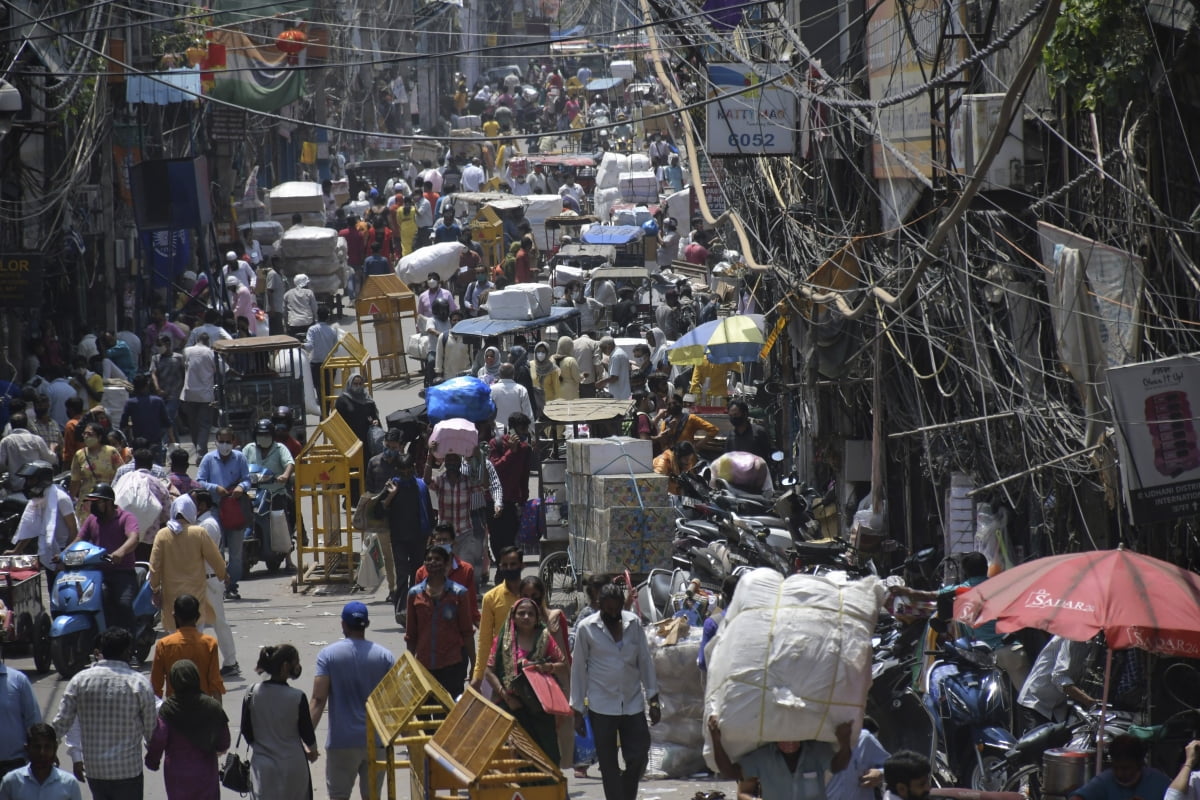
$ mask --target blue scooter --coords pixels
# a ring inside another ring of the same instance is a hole
[[[100,567],[108,562],[108,550],[86,541],[79,541],[63,551],[61,558],[63,567],[50,593],[51,613],[53,618],[50,634],[52,663],[62,677],[68,679],[89,664],[98,637],[107,627],[104,612],[102,585],[104,572]],[[154,604],[148,578],[149,565],[140,561],[135,568],[138,586],[133,605],[135,620],[133,635],[135,658],[143,663],[157,639],[155,628],[158,612]]]
[[[939,746],[957,780],[958,785],[980,791],[1001,791],[1005,782],[1005,756],[1017,741],[1006,727],[1010,718],[1011,708],[1003,671],[996,666],[993,654],[986,645],[960,640],[944,643],[928,673],[928,692],[924,698],[925,707],[935,722]]]

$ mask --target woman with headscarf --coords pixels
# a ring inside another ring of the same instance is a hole
[[[255,670],[269,678],[250,689],[243,701],[241,715],[241,732],[250,746],[251,796],[254,800],[288,800],[313,796],[308,764],[318,759],[319,751],[305,693],[289,685],[287,681],[297,679],[303,674],[299,655],[294,645],[285,644],[262,647]]]
[[[518,343],[509,350],[509,361],[514,367],[514,379],[519,385],[524,386],[530,396],[534,413],[531,419],[536,420],[539,416],[542,403],[534,401],[535,395],[535,389],[530,368],[528,350],[523,346],[524,340],[519,338]]]
[[[528,598],[538,605],[545,620],[548,633],[563,654],[568,669],[565,675],[559,676],[559,682],[566,696],[570,697],[570,676],[571,654],[569,638],[569,623],[563,610],[550,608],[548,601],[548,593],[544,582],[539,576],[526,576],[520,583],[520,597]],[[559,765],[564,769],[575,767],[574,758],[574,720],[572,716],[561,716],[556,720],[560,757]],[[587,777],[585,767],[581,776],[577,773],[577,777]]]
[[[148,744],[145,765],[155,771],[164,760],[164,783],[168,800],[220,800],[220,788],[217,754],[228,750],[231,743],[227,717],[219,700],[202,694],[199,669],[192,660],[182,659],[173,663],[169,673],[173,694],[162,703],[154,732]]]
[[[365,382],[361,374],[354,372],[335,403],[335,408],[369,452],[371,448],[370,439],[371,428],[379,424],[379,414],[376,404],[366,390]]]
[[[579,399],[580,395],[581,371],[578,362],[574,356],[574,341],[571,336],[564,335],[559,337],[555,354],[552,359],[559,370],[559,398],[567,400]]]
[[[561,758],[555,717],[543,709],[524,671],[527,666],[532,666],[540,673],[554,675],[560,682],[569,669],[565,656],[549,632],[540,606],[528,597],[521,597],[513,604],[506,621],[493,644],[484,676],[493,689],[493,697],[500,706],[513,715],[540,748],[557,764]]]
[[[658,326],[647,331],[646,338],[651,350],[650,361],[652,372],[659,372],[664,374],[670,371],[670,365],[668,359],[667,341],[664,333]]]
[[[186,494],[178,497],[171,504],[169,521],[155,535],[150,554],[148,580],[160,607],[164,609],[172,609],[176,598],[187,593],[199,599],[201,606],[200,624],[212,624],[217,618],[207,596],[208,574],[213,574],[223,581],[227,573],[226,565],[214,541],[203,526],[197,524],[198,510],[191,496]],[[174,616],[164,613],[162,621],[164,630],[169,633],[175,630]]]
[[[500,371],[501,363],[500,352],[497,347],[492,346],[485,349],[484,354],[484,363],[477,373],[478,378],[490,386],[500,380]]]
[[[561,398],[560,385],[560,371],[558,366],[550,356],[550,348],[547,342],[542,341],[537,343],[534,348],[534,373],[533,377],[534,395],[537,407],[544,407],[544,403]]]

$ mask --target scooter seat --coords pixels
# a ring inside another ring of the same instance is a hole
[[[808,540],[796,543],[794,547],[798,554],[805,555],[823,556],[840,552],[845,548],[841,541],[834,539],[824,539],[822,540]]]
[[[773,516],[755,515],[753,516],[741,517],[742,519],[757,523],[770,528],[781,528],[786,529],[790,526],[787,521],[781,518]]]
[[[724,479],[717,479],[717,483],[720,489],[726,492],[736,499],[758,503],[764,505],[769,505],[770,501],[759,493],[748,492],[740,489],[734,486]]]
[[[681,530],[690,531],[706,539],[715,538],[721,536],[721,530],[719,526],[711,522],[704,520],[689,520],[681,528]]]

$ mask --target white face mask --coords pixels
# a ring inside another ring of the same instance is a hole
[[[439,283],[437,280],[431,279],[427,281],[428,288],[435,289],[438,287]]]
[[[545,361],[547,358],[547,353],[543,352],[539,352],[535,354],[538,361]]]
[[[220,456],[225,457],[229,456],[232,452],[233,448],[233,444],[229,442],[217,442],[217,450]]]
[[[270,447],[273,443],[273,437],[267,436],[260,436],[256,438],[256,442],[258,447],[266,449]]]

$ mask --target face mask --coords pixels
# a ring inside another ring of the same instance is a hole
[[[480,285],[487,284],[487,276],[482,274],[477,276],[477,280]]]
[[[452,554],[453,547],[452,543],[444,543],[437,545],[439,547],[448,554]]]
[[[273,443],[273,437],[269,436],[257,436],[256,441],[258,447],[263,448],[269,448]]]
[[[85,444],[90,447],[93,447],[99,444],[99,437],[92,435],[86,435],[83,440]]]
[[[25,494],[30,498],[39,498],[43,496],[47,488],[45,485],[37,485],[26,487]]]
[[[389,462],[395,462],[399,457],[399,452],[391,449],[390,448],[386,448],[383,453],[383,460]]]
[[[233,444],[229,442],[217,442],[217,450],[220,456],[225,457],[229,456],[232,452],[233,448]]]
[[[496,572],[497,574],[497,580],[519,580],[521,576],[521,568],[507,569],[502,569],[498,568]]]
[[[96,501],[92,501],[90,512],[93,516],[100,517],[104,517],[107,512],[107,507]]]
[[[429,289],[436,289],[440,283],[436,280],[431,279],[426,282]]]
[[[536,355],[536,359],[539,361],[545,361],[547,358],[547,353],[539,351]]]

